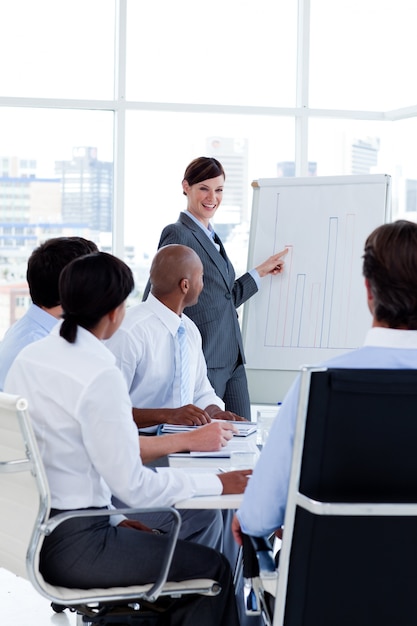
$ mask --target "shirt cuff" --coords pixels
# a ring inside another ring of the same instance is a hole
[[[109,522],[111,526],[116,526],[120,523],[126,519],[128,519],[125,515],[119,514],[121,515],[110,515],[109,518]],[[111,503],[108,507],[109,510],[116,510],[116,507],[112,504]]]
[[[208,471],[207,473],[203,473],[198,470],[194,473],[192,467],[188,468],[184,467],[180,468],[163,467],[156,468],[157,473],[172,472],[179,472],[182,474],[186,473],[186,478],[188,479],[191,493],[179,496],[176,500],[177,501],[191,497],[200,496],[221,495],[223,491],[223,484],[217,475]]]
[[[254,279],[258,289],[259,291],[260,287],[261,281],[258,271],[254,268],[248,272],[252,277]]]
[[[217,475],[213,473],[213,474],[192,473],[192,469],[190,467],[189,476],[194,486],[195,490],[195,495],[202,496],[221,495],[223,490],[223,485],[221,481]]]
[[[205,410],[208,406],[213,405],[217,406],[221,411],[225,411],[225,405],[222,399],[217,396],[205,396],[200,399],[194,404],[203,410]]]

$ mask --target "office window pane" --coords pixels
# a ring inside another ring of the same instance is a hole
[[[107,99],[113,97],[114,74],[114,42],[115,4],[114,0],[16,0],[0,2],[0,49],[1,67],[0,96],[10,96],[71,98],[96,98]]]
[[[415,33],[417,18],[417,3],[413,0],[339,0],[311,0],[310,106],[316,108],[373,110],[382,111],[414,105],[417,100],[417,88],[414,78],[417,53],[417,40]]]
[[[135,271],[138,290],[142,290],[146,282],[150,263],[156,251],[161,231],[165,225],[176,221],[181,210],[186,209],[186,200],[182,193],[181,183],[186,166],[194,158],[200,156],[214,156],[222,162],[226,173],[226,182],[222,204],[215,216],[215,226],[225,243],[238,275],[246,271],[248,237],[252,204],[252,180],[278,176],[283,163],[294,163],[294,123],[292,119],[283,118],[188,114],[130,112],[127,117],[125,228],[126,245],[134,250],[135,261],[131,263]]]
[[[309,159],[317,164],[317,175],[386,174],[391,175],[392,193],[392,219],[404,218],[417,222],[417,206],[414,202],[412,193],[417,179],[417,166],[413,150],[414,144],[409,138],[417,136],[417,118],[393,122],[380,122],[341,120],[310,120],[309,147]]]
[[[296,39],[296,21],[297,1],[260,0],[255,4],[247,0],[212,0],[207,6],[193,0],[162,0],[145,3],[129,0],[128,5],[127,68],[127,96],[128,100],[274,106],[293,106],[295,101]]]
[[[309,161],[316,163],[316,172],[318,176],[381,173],[380,165],[381,159],[380,155],[381,137],[385,127],[384,123],[368,121],[324,119],[311,119],[309,123]]]
[[[41,109],[16,109],[0,108],[0,340],[6,330],[24,311],[29,301],[28,291],[25,279],[27,260],[32,250],[40,243],[52,237],[78,235],[94,240],[101,249],[111,250],[113,191],[113,114],[108,112],[76,111]]]
[[[417,180],[413,179],[408,181],[407,179],[405,187],[406,191],[406,195],[405,212],[416,214],[417,210]]]
[[[417,118],[412,118],[389,123],[384,126],[384,150],[383,155],[386,170],[392,175],[393,181],[392,187],[393,205],[393,214],[395,218],[405,219],[417,222],[417,205],[415,201],[415,194],[417,179],[417,165],[414,148],[414,137],[417,137]]]

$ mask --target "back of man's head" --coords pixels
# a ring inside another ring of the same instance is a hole
[[[182,279],[191,280],[193,274],[198,268],[202,268],[201,260],[195,251],[187,246],[179,244],[170,244],[160,248],[153,259],[150,270],[151,293],[157,297],[161,297],[173,294],[178,289]]]
[[[390,328],[403,328],[413,330],[417,330],[417,224],[403,219],[392,223],[385,224],[375,229],[366,240],[363,261],[363,273],[369,284],[373,299],[373,312],[377,321],[385,324]]]
[[[48,308],[52,308],[60,304],[58,285],[61,271],[70,261],[81,256],[99,251],[95,243],[81,237],[75,236],[73,237],[63,237],[53,238],[46,241],[33,251],[28,261],[27,271],[26,275],[30,293],[33,303],[41,307]]]

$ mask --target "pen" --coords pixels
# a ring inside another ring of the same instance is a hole
[[[219,473],[225,473],[228,471],[222,468],[219,467],[217,468]]]

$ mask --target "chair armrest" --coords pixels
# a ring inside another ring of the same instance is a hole
[[[91,509],[68,511],[56,515],[41,525],[40,530],[43,535],[47,536],[61,524],[69,519],[113,515],[129,515],[152,512],[158,513],[163,512],[171,514],[173,521],[172,528],[168,535],[169,540],[162,564],[160,572],[155,582],[148,592],[143,597],[150,602],[155,602],[167,580],[168,574],[179,533],[181,522],[181,517],[178,511],[172,507],[166,507],[144,508],[140,508],[106,509]]]
[[[244,597],[244,605],[246,615],[263,615],[265,624],[272,625],[272,619],[271,610],[265,596],[266,591],[271,595],[275,595],[278,574],[273,552],[273,548],[269,537],[256,537],[247,535],[242,533],[243,545],[243,565],[244,587],[243,591]]]
[[[255,537],[251,536],[250,539],[251,543],[256,555],[259,567],[259,574],[266,577],[272,573],[275,577],[276,569],[276,565],[273,552],[273,548],[271,543],[269,537]]]
[[[275,576],[276,566],[273,552],[273,548],[271,543],[269,537],[256,537],[243,534],[243,558],[244,566],[243,573],[245,578],[253,578],[260,575],[263,576],[267,576],[273,573]]]

